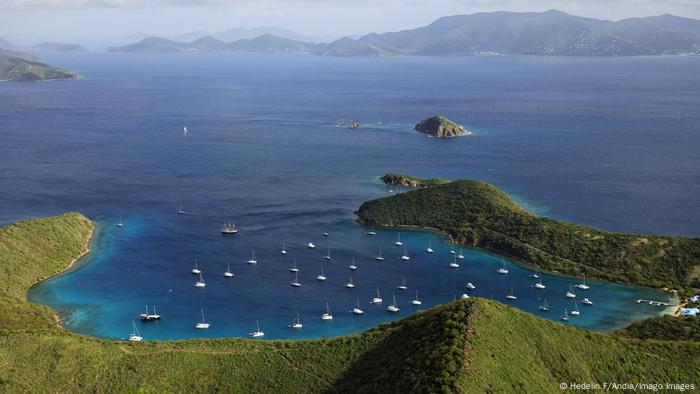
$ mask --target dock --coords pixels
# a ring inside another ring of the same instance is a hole
[[[642,304],[642,303],[654,306],[673,306],[673,304],[665,302],[650,300],[643,299],[639,299],[635,302],[638,304]]]

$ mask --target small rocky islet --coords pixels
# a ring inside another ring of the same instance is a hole
[[[443,116],[440,115],[434,116],[424,119],[414,126],[414,130],[421,132],[433,137],[440,138],[450,138],[471,135],[472,133],[461,125]]]

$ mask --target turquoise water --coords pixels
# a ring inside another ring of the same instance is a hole
[[[470,295],[489,297],[557,321],[564,308],[572,306],[563,295],[575,279],[545,274],[546,291],[534,289],[530,270],[508,261],[510,275],[497,275],[501,257],[466,248],[460,269],[449,269],[450,247],[438,233],[400,230],[411,261],[398,260],[403,250],[392,245],[398,230],[382,230],[373,238],[354,219],[354,211],[367,199],[389,195],[392,188],[378,183],[375,177],[393,170],[424,176],[482,179],[501,187],[534,212],[616,231],[696,235],[699,225],[700,160],[697,156],[700,79],[695,73],[700,59],[674,58],[603,59],[531,58],[454,58],[330,59],[307,56],[245,56],[226,54],[191,56],[89,54],[47,60],[79,70],[86,78],[76,83],[0,84],[2,127],[0,150],[0,223],[78,209],[101,224],[91,257],[76,270],[32,288],[30,298],[58,310],[70,330],[106,338],[125,338],[145,304],[157,305],[162,321],[137,324],[145,339],[246,336],[258,319],[267,338],[316,338],[358,332],[416,311],[409,303],[417,289],[424,308],[451,301],[466,291],[467,281],[478,286]],[[635,304],[637,298],[668,300],[668,295],[649,289],[590,281],[591,290],[577,292],[596,303],[566,323],[595,330],[607,330],[660,312],[660,308]],[[449,141],[426,138],[411,131],[411,124],[432,113],[442,113],[478,131],[472,137]],[[196,289],[191,269],[196,257],[205,274],[206,289]],[[242,232],[233,238],[218,233],[225,220],[235,220]],[[291,288],[289,267],[296,256],[302,288]],[[193,329],[202,307],[213,326],[207,331]],[[339,119],[360,121],[362,128],[351,130],[334,127]],[[345,288],[353,255],[360,269],[352,274],[356,289]],[[384,309],[394,291],[401,311],[393,315]],[[386,303],[381,307],[368,304],[378,286]],[[286,328],[298,312],[305,327],[301,331]],[[538,311],[539,298],[546,296],[551,309],[548,315]],[[359,318],[349,312],[358,297],[365,314]],[[335,318],[330,322],[320,321],[327,301]],[[315,280],[322,264],[329,279],[321,284]],[[395,288],[403,276],[410,288],[405,293]],[[253,248],[260,264],[245,265]],[[222,277],[228,261],[236,277]],[[381,246],[386,261],[373,261]],[[518,300],[505,299],[512,285]],[[328,242],[333,260],[323,261]],[[188,215],[176,215],[180,200]],[[314,251],[303,247],[310,240],[319,246]],[[289,255],[278,253],[285,239]],[[430,240],[435,254],[423,252]],[[185,123],[190,131],[186,138],[180,133]],[[125,228],[114,226],[121,215]]]

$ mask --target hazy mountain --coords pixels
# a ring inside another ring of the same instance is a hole
[[[9,51],[0,49],[0,80],[4,80],[26,82],[34,82],[43,80],[64,79],[79,79],[78,75],[70,71],[45,64],[40,62],[32,55],[14,51]]]
[[[261,52],[274,53],[284,52],[289,53],[309,53],[314,50],[317,44],[301,41],[294,40],[266,34],[255,38],[239,40],[227,45],[228,50],[235,51]]]
[[[265,35],[269,35],[296,41],[312,41],[307,37],[290,30],[273,27],[259,27],[255,28],[235,27],[219,33],[214,34],[213,37],[226,42],[232,42],[244,39],[249,39],[259,37]]]
[[[227,43],[212,37],[204,37],[191,42],[181,42],[160,38],[147,38],[137,43],[121,47],[109,48],[110,51],[119,52],[156,53],[195,52],[213,52],[236,51],[261,52],[274,53],[282,52],[297,53],[307,53],[311,52],[316,48],[317,44],[293,40],[270,35],[264,35],[250,39],[242,39],[231,43]]]
[[[213,34],[205,30],[199,30],[181,34],[175,35],[167,37],[175,41],[187,42],[191,42],[199,39],[204,37],[213,36]]]
[[[15,48],[15,45],[14,45],[1,37],[0,38],[0,49],[8,49]]]
[[[33,48],[50,51],[75,52],[85,52],[87,51],[83,46],[75,44],[67,44],[51,42],[46,42],[40,44],[34,45]]]
[[[345,38],[319,48],[317,54],[328,55],[357,56],[397,54],[404,55],[460,55],[493,54],[560,55],[593,56],[614,56],[680,54],[700,54],[700,21],[668,15],[654,17],[634,18],[613,22],[575,16],[552,10],[541,13],[522,13],[504,12],[482,13],[444,17],[427,26],[415,29],[381,34],[372,33],[356,40]]]

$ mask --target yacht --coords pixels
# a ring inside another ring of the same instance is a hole
[[[370,231],[367,232],[367,235],[372,236],[376,235],[377,234],[374,230],[374,229],[373,225],[370,230]]]
[[[418,296],[418,292],[416,290],[416,293],[415,298],[410,302],[412,306],[413,305],[417,306],[422,304]]]
[[[195,263],[193,269],[192,268],[191,273],[196,275],[201,274],[201,270],[198,267],[198,263],[197,259],[195,259]]]
[[[456,256],[451,263],[449,265],[450,268],[458,268],[460,267],[456,260]]]
[[[358,268],[355,263],[355,259],[353,256],[351,264],[348,268],[350,269],[348,270],[354,271],[358,269]]]
[[[298,272],[295,272],[295,279],[289,284],[293,287],[301,287],[301,285],[298,279]]]
[[[549,311],[549,307],[546,298],[544,298],[542,303],[540,304],[539,309],[540,311],[544,311],[545,312]]]
[[[184,126],[183,129],[183,135],[187,135],[188,133],[188,131],[187,126]]]
[[[461,295],[461,299],[468,299],[471,297],[468,294],[464,293]]]
[[[297,266],[296,258],[294,258],[292,267],[289,270],[289,271],[294,273],[299,272],[299,270]]]
[[[451,251],[450,249],[450,254],[456,255],[454,254],[456,254],[456,250],[455,252],[454,247],[452,247]]]
[[[576,285],[574,286],[577,288],[583,290],[589,290],[590,288],[591,287],[586,284],[586,279],[584,274],[583,278],[583,282]]]
[[[125,225],[123,225],[121,217],[119,219],[118,225],[117,223],[117,227],[121,228]]]
[[[429,253],[434,253],[434,251],[431,246],[431,242],[429,239],[429,244],[427,248],[426,247],[426,252]]]
[[[134,320],[132,320],[132,332],[129,337],[128,340],[134,342],[139,342],[143,340],[143,338],[139,333]]]
[[[196,324],[195,328],[198,329],[207,329],[210,327],[210,323],[206,322],[203,308],[201,310],[202,321]]]
[[[329,236],[327,224],[323,233],[324,238],[325,237],[328,237]]]
[[[283,245],[281,250],[281,254],[283,255],[287,255],[286,245],[286,241],[283,241]]]
[[[407,286],[405,281],[405,277],[403,277],[401,282],[399,283],[397,287],[399,290],[403,290],[403,291],[407,290]]]
[[[564,321],[568,321],[569,319],[568,312],[566,308],[565,307],[563,315],[561,316],[561,320]]]
[[[397,241],[396,241],[393,243],[397,246],[402,246],[403,244],[403,243],[400,238],[400,233],[398,233],[398,237]]]
[[[529,275],[531,277],[536,279],[540,279],[540,276],[539,269]]]
[[[303,326],[300,320],[299,314],[297,312],[296,318],[288,327],[296,329],[301,329]]]
[[[328,248],[326,251],[326,255],[322,257],[324,258],[322,259],[329,261],[331,258],[331,248]]]
[[[360,310],[359,299],[360,298],[357,298],[356,305],[356,307],[352,309],[352,313],[355,315],[360,315],[364,314],[364,312],[361,308]]]
[[[230,267],[230,263],[227,263],[227,270],[223,273],[224,277],[232,277],[235,275],[231,272]]]
[[[544,289],[547,287],[542,283],[542,279],[540,277],[539,281],[533,286],[537,289]]]
[[[588,299],[589,298],[584,298],[582,301],[583,304],[586,305],[593,305],[593,302]]]
[[[254,249],[252,252],[251,258],[247,260],[247,264],[256,264],[259,262],[256,259]]]
[[[333,317],[330,311],[329,305],[327,302],[326,307],[326,312],[322,314],[321,320],[332,320],[333,318]]]
[[[185,213],[185,212],[183,208],[182,201],[180,201],[179,207],[177,211],[177,214],[184,215]]]
[[[260,321],[256,320],[256,330],[252,332],[249,333],[249,336],[256,338],[262,337],[265,335],[263,331],[260,330],[259,322]]]
[[[394,313],[399,312],[400,310],[398,306],[396,301],[395,294],[392,295],[392,300],[393,300],[392,304],[387,306],[387,311]]]
[[[474,285],[470,282],[469,281],[466,285],[466,287],[468,290],[472,290],[476,289],[476,286]]]
[[[140,319],[143,321],[149,321],[160,320],[161,316],[157,314],[155,304],[153,307],[153,314],[149,314],[148,307],[146,304],[145,309],[145,313],[140,314]]]
[[[575,316],[579,316],[580,315],[580,311],[579,310],[576,302],[574,302],[574,308],[571,312],[570,314]]]
[[[406,261],[410,260],[410,256],[408,256],[406,248],[404,248],[404,252],[402,256],[400,258],[401,260]]]
[[[350,274],[349,281],[346,285],[345,287],[351,289],[355,287],[355,286],[353,282],[352,277]]]
[[[460,248],[458,255],[457,253],[457,258],[460,259],[464,259],[464,257],[462,253],[462,249]]]
[[[514,300],[518,298],[514,295],[513,287],[512,285],[509,294],[505,297],[510,300]]]
[[[234,235],[238,233],[240,231],[235,227],[235,223],[231,221],[226,223],[225,223],[221,231],[222,235]]]
[[[566,298],[572,298],[572,299],[576,297],[576,294],[575,294],[572,286],[570,284],[570,289],[565,293]]]
[[[199,275],[199,279],[195,283],[195,287],[202,288],[206,285],[204,281],[201,272]]]
[[[509,270],[507,269],[505,261],[502,258],[502,267],[497,270],[498,273],[501,274],[508,274],[509,272]]]
[[[380,247],[379,251],[379,255],[375,258],[377,262],[378,261],[384,261],[384,257],[382,255],[382,251]]]
[[[309,241],[306,245],[307,248],[312,249],[316,248],[316,245],[314,243],[310,242]]]
[[[325,281],[327,278],[324,273],[323,268],[323,266],[321,266],[321,270],[319,275],[318,275],[316,279],[319,281]]]
[[[381,297],[379,289],[377,287],[377,293],[375,297],[374,297],[370,303],[375,304],[381,304],[383,301]]]

